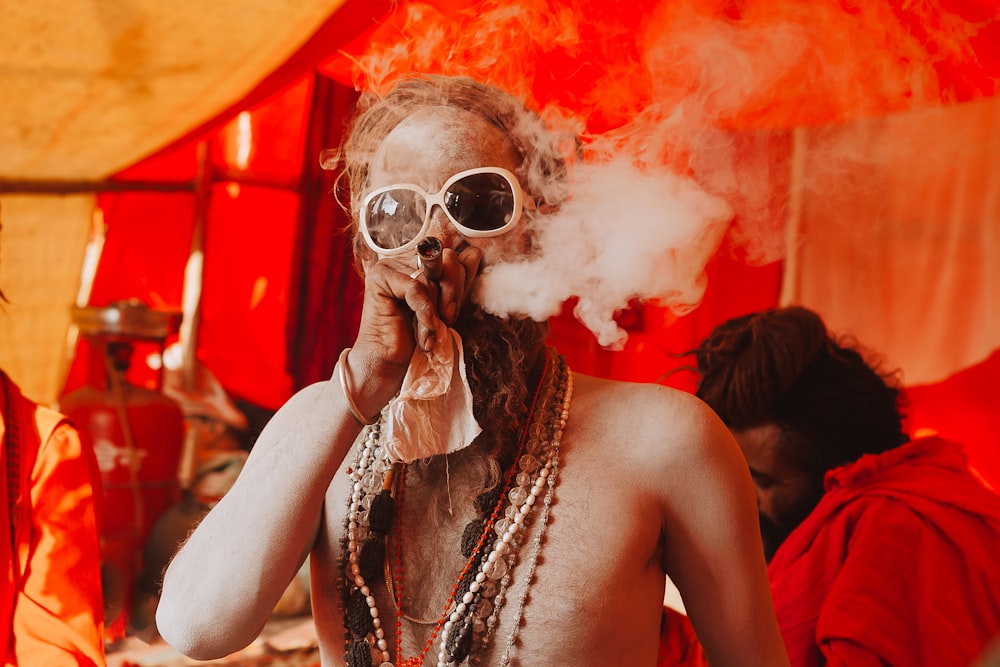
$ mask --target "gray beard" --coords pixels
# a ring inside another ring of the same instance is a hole
[[[473,398],[473,412],[483,431],[477,441],[494,455],[510,447],[516,446],[516,437],[528,414],[530,397],[535,390],[544,360],[544,342],[545,330],[543,325],[528,319],[502,319],[474,307],[462,311],[455,327],[462,337],[465,355],[466,371]]]
[[[457,453],[421,459],[408,467],[406,475],[407,496],[420,507],[419,530],[414,530],[408,542],[417,563],[431,563],[442,547],[442,536],[448,536],[445,547],[459,552],[462,529],[477,513],[476,498],[502,481],[503,472],[512,462],[538,380],[544,355],[544,328],[534,321],[501,319],[478,310],[470,310],[461,314],[454,327],[462,337],[467,375],[473,399],[473,412],[483,430],[470,447]],[[429,599],[432,593],[421,591],[422,587],[432,585],[429,578],[425,583],[413,582],[418,598]]]
[[[437,534],[445,524],[454,520],[453,511],[471,511],[476,497],[499,483],[503,472],[512,462],[524,424],[529,415],[530,400],[538,383],[544,359],[544,327],[533,321],[501,319],[477,309],[464,310],[453,328],[462,336],[466,370],[473,401],[473,412],[482,430],[469,448],[454,454],[423,459],[412,466],[407,476],[408,484],[439,490],[424,497],[423,506],[430,533]],[[437,544],[429,544],[426,549],[433,549]]]

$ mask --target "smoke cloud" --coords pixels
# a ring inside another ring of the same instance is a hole
[[[781,258],[789,192],[791,129],[932,105],[962,92],[942,85],[938,72],[954,60],[969,59],[975,24],[919,2],[896,8],[890,3],[844,3],[839,0],[716,2],[705,0],[635,0],[629,3],[543,0],[457,1],[438,4],[408,4],[399,27],[357,60],[357,86],[384,91],[398,76],[420,72],[470,76],[520,96],[557,131],[577,133],[582,142],[582,158],[571,161],[569,199],[537,228],[538,253],[517,263],[490,266],[478,287],[478,300],[496,315],[523,314],[541,320],[557,313],[568,298],[577,297],[576,315],[605,346],[620,346],[626,338],[613,316],[635,300],[652,300],[682,313],[696,307],[705,291],[704,267],[725,237],[752,262],[769,262]],[[938,26],[933,35],[920,27]]]
[[[640,170],[627,158],[604,163],[578,165],[574,173],[572,196],[557,212],[546,216],[538,231],[539,254],[522,262],[498,264],[487,269],[479,284],[477,298],[486,309],[498,315],[521,314],[540,321],[558,313],[562,303],[573,296],[579,297],[574,313],[596,336],[601,345],[615,347],[624,343],[625,334],[614,322],[614,313],[634,299],[654,299],[683,312],[699,302],[704,289],[703,268],[719,243],[732,211],[722,199],[707,194],[692,181],[670,173]]]

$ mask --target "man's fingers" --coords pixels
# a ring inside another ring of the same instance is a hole
[[[442,279],[439,284],[440,293],[438,302],[440,315],[443,321],[450,326],[455,323],[460,309],[464,304],[467,297],[471,293],[472,285],[478,273],[482,256],[481,251],[471,246],[467,246],[459,253],[447,248],[442,255]]]
[[[409,285],[404,294],[404,300],[415,316],[415,332],[417,345],[422,349],[431,350],[435,341],[437,327],[440,321],[435,301],[430,294],[431,289],[428,285],[417,280],[409,280]]]
[[[415,343],[426,349],[439,323],[436,306],[438,298],[437,287],[421,276],[411,277],[412,267],[390,260],[382,260],[366,268],[365,306],[362,313],[361,330],[374,339],[380,339],[390,348],[399,348],[396,353],[408,357],[412,350],[401,349]]]
[[[419,347],[428,349],[434,344],[434,334],[440,321],[449,326],[454,324],[465,301],[472,292],[472,286],[478,274],[482,255],[478,248],[467,245],[458,252],[451,248],[444,248],[440,256],[440,277],[437,282],[430,280],[424,271],[397,259],[382,259],[370,267],[370,274],[382,295],[394,301],[393,308],[405,308],[411,311],[416,321],[414,331]]]

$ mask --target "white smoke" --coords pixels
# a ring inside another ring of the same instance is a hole
[[[855,167],[848,156],[810,146],[816,165],[808,177],[793,174],[791,128],[833,122],[936,104],[954,94],[940,86],[937,65],[975,60],[969,39],[982,37],[979,24],[935,3],[910,3],[904,10],[881,3],[845,3],[835,0],[711,4],[695,0],[637,0],[633,3],[587,3],[580,0],[485,0],[450,14],[416,2],[392,46],[372,49],[360,68],[369,84],[381,88],[402,72],[422,71],[471,76],[522,97],[548,120],[575,121],[595,133],[581,138],[590,155],[572,165],[569,197],[555,214],[538,215],[534,221],[540,252],[520,262],[488,267],[477,289],[477,301],[497,315],[525,315],[541,321],[560,312],[566,299],[577,298],[576,314],[604,346],[621,346],[626,337],[613,318],[637,300],[653,300],[681,314],[697,305],[705,289],[704,267],[725,238],[750,264],[778,261],[785,251],[783,228],[793,187],[800,199],[810,187],[826,190]],[[545,184],[529,177],[534,195]]]
[[[641,169],[628,159],[622,158],[610,162],[578,164],[573,173],[570,198],[557,212],[536,218],[539,253],[522,261],[489,266],[479,282],[476,299],[488,311],[500,316],[519,315],[541,321],[558,313],[562,304],[571,297],[578,297],[575,315],[593,332],[602,346],[620,347],[628,336],[614,321],[615,314],[633,300],[655,300],[680,312],[696,307],[705,290],[703,268],[717,247],[733,212],[724,201],[703,191],[695,182],[668,172]]]

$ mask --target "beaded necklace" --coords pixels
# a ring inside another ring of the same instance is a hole
[[[345,579],[341,588],[344,608],[346,661],[349,667],[389,667],[419,667],[440,635],[437,667],[452,667],[470,658],[474,664],[491,639],[511,576],[511,571],[538,499],[544,507],[534,541],[528,578],[504,657],[506,663],[523,610],[524,597],[530,584],[554,492],[560,440],[568,416],[572,390],[572,377],[563,357],[549,347],[545,367],[512,463],[499,485],[476,500],[481,510],[490,512],[483,520],[473,520],[463,534],[463,554],[468,558],[436,622],[430,636],[418,656],[402,659],[402,618],[411,618],[402,613],[402,521],[395,521],[395,507],[402,492],[405,466],[390,463],[380,441],[380,422],[366,427],[360,454],[350,473],[353,482],[343,541]],[[396,656],[390,655],[385,626],[369,583],[383,577],[397,610],[395,633]],[[387,538],[395,523],[395,554],[387,554]],[[388,563],[394,555],[396,569],[394,578]]]

